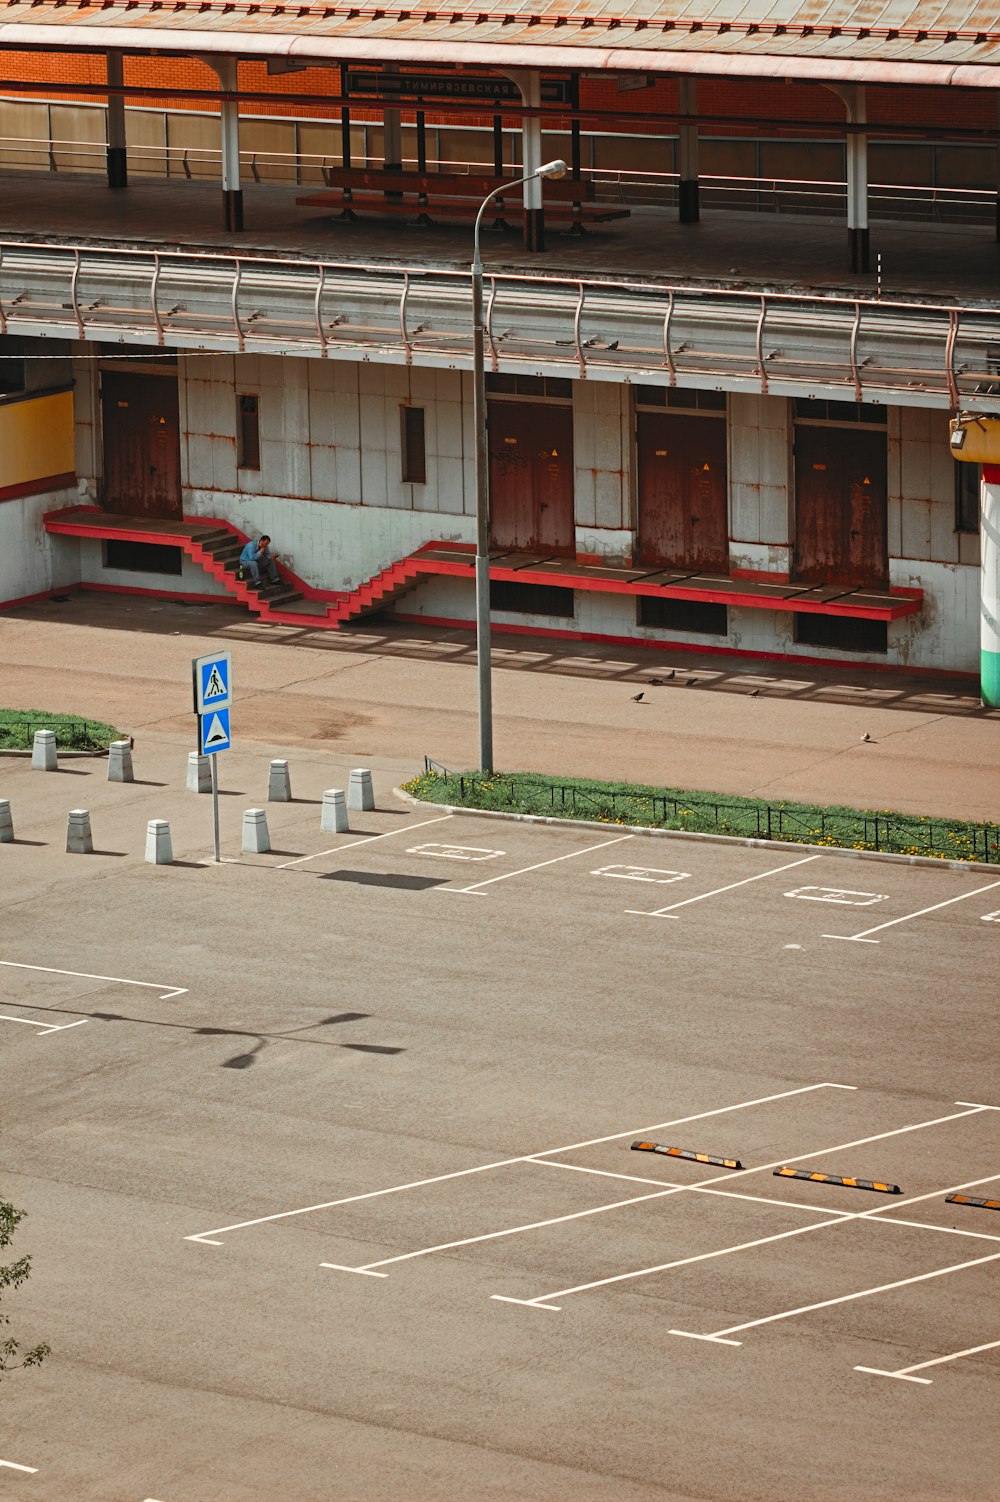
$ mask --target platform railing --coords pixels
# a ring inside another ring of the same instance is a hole
[[[798,294],[636,279],[564,277],[533,271],[486,276],[486,355],[492,370],[800,395],[835,394],[849,400],[987,410],[1000,405],[1000,310],[909,299]],[[125,249],[97,244],[45,243],[0,240],[0,332],[62,336],[203,352],[272,353],[468,369],[472,358],[470,284],[465,270],[369,261],[311,261],[290,256],[235,256],[217,252]]]

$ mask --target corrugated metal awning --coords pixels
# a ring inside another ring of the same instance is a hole
[[[339,3],[259,3],[242,0],[7,0],[0,25],[0,47],[205,53],[323,61],[356,60],[503,68],[528,67],[593,71],[683,73],[986,87],[1000,84],[1000,14],[996,0],[683,0],[675,12],[667,12],[661,0],[509,0],[500,8],[439,8],[426,2],[411,8]]]

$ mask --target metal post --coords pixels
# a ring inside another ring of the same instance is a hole
[[[983,465],[981,484],[981,557],[980,622],[981,644],[980,692],[983,707],[1000,708],[1000,465]]]
[[[698,223],[700,215],[699,194],[698,127],[695,118],[694,123],[680,123],[678,129],[678,167],[679,175],[678,202],[680,223]],[[697,83],[693,77],[679,79],[679,102],[682,115],[694,118],[697,114]]]
[[[217,864],[221,861],[220,846],[220,830],[218,792],[217,757],[214,753],[210,758],[211,766],[212,797],[214,842],[214,859]]]
[[[493,771],[493,761],[489,555],[489,488],[487,420],[485,385],[483,305],[483,280],[479,244],[479,233],[482,214],[481,210],[475,225],[472,271],[473,335],[473,396],[475,439],[476,532],[476,622],[479,734],[479,767],[485,774]]]
[[[493,771],[493,754],[489,556],[490,534],[487,414],[485,382],[483,295],[483,273],[480,252],[480,232],[484,214],[493,197],[520,185],[527,186],[542,177],[560,177],[566,174],[566,163],[559,160],[543,165],[537,165],[533,171],[509,184],[505,182],[485,197],[478,211],[474,227],[474,251],[471,269],[473,332],[473,398],[475,438],[476,546],[476,631],[480,753],[479,762],[481,771],[488,773]]]
[[[107,179],[109,188],[115,190],[125,189],[127,184],[126,126],[125,121],[125,98],[123,94],[109,92],[123,87],[123,58],[121,52],[108,52],[106,59],[106,76],[109,89],[107,100],[106,135],[107,139],[106,158]]]

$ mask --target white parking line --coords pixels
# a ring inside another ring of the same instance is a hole
[[[32,1474],[37,1473],[38,1468],[36,1468],[8,1461],[0,1460],[0,1467],[13,1469],[17,1471]]]
[[[701,1187],[645,1178],[543,1159],[528,1159],[542,1166],[571,1170],[603,1177],[608,1177],[634,1182],[678,1189],[687,1189],[691,1192],[716,1197],[733,1198],[788,1209],[796,1209],[813,1214],[828,1215],[840,1215],[850,1219],[852,1212],[832,1210],[793,1201],[743,1193],[739,1191],[707,1187]]]
[[[892,1371],[861,1366],[856,1366],[853,1370],[931,1386],[931,1379],[917,1377],[910,1374],[1000,1347],[1000,1340],[998,1340],[919,1363],[905,1368]]]
[[[871,935],[965,900],[1000,886],[1000,880],[930,906],[912,913],[886,922],[852,936],[823,934],[823,938],[852,942],[880,943],[869,936]]]
[[[836,1216],[806,1227],[692,1257],[630,1271],[544,1294],[523,1302],[532,1306],[557,1307],[550,1301],[583,1292],[652,1275],[693,1262],[706,1260],[752,1247],[821,1229],[850,1220],[869,1219],[894,1206],[888,1205],[864,1212],[832,1212]],[[742,1177],[771,1170],[779,1166],[814,1158],[931,1127],[977,1113],[975,1109],[891,1130],[880,1134],[756,1166],[743,1172]],[[728,1175],[718,1175],[680,1190],[667,1188],[661,1196],[641,1196],[647,1199],[706,1188],[726,1180]],[[910,1198],[904,1203],[913,1204],[935,1196],[939,1191]],[[990,1182],[1000,1175],[991,1175],[971,1183]],[[603,1209],[616,1207],[597,1207],[591,1214],[601,1213]],[[939,1193],[957,1192],[950,1188]]]
[[[71,1023],[59,1025],[53,1025],[31,1019],[9,1017],[5,1015],[0,1015],[0,1021],[6,1021],[35,1027],[41,1030],[35,1035],[39,1037],[78,1026],[86,1022],[88,1018],[83,1018]]]
[[[481,888],[523,874],[567,860],[575,858],[626,840],[634,839],[633,835],[629,834],[577,851],[573,851],[566,854],[479,882],[465,888],[451,889],[461,894],[479,893]]]
[[[669,905],[658,910],[648,911],[626,910],[630,915],[647,916],[657,916],[672,915],[675,910],[754,882],[779,874],[784,871],[820,858],[820,855],[811,855],[713,890]]]
[[[379,1197],[512,1165],[532,1159],[538,1159],[643,1134],[742,1110],[826,1088],[833,1088],[854,1091],[857,1087],[829,1082],[822,1082],[793,1089],[650,1126],[632,1129],[531,1154],[525,1154],[423,1179],[305,1207],[298,1208],[187,1236],[184,1240],[199,1241],[212,1246],[224,1243],[208,1239],[226,1233],[312,1212]]]
[[[361,845],[371,843],[401,834],[407,834],[416,829],[447,820],[455,816],[448,814],[414,824],[410,824],[400,829],[391,830],[378,835],[366,836],[314,854],[297,858],[277,865],[274,869],[279,870],[287,869],[316,859]]]
[[[1000,1251],[986,1256],[837,1297],[784,1311],[705,1335],[698,1335],[686,1331],[672,1330],[668,1333],[695,1339],[732,1345],[742,1345],[742,1342],[728,1338],[750,1329],[791,1318],[813,1311],[853,1301],[944,1276],[995,1261],[1000,1260]]]
[[[171,988],[164,983],[155,983],[138,981],[117,977],[65,970],[52,967],[26,964],[16,962],[0,961],[0,965],[39,972],[56,974],[76,978],[84,978],[155,989],[163,993],[158,999],[169,999],[187,993],[188,988],[177,987]]]

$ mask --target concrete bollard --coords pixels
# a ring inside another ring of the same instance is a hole
[[[134,782],[134,774],[130,740],[120,740],[111,742],[109,749],[107,780],[114,782]]]
[[[245,810],[243,818],[243,827],[242,850],[246,853],[268,853],[271,847],[267,823],[266,810],[259,808]]]
[[[288,760],[272,759],[269,766],[268,795],[268,802],[287,802],[292,801],[291,794],[289,769]]]
[[[44,729],[36,731],[34,736],[31,765],[33,769],[48,771],[58,770],[58,764],[55,733],[50,730]]]
[[[374,810],[375,804],[371,770],[363,769],[355,769],[350,772],[348,792],[348,807],[367,811]]]
[[[173,858],[170,826],[168,821],[159,819],[148,820],[145,853],[145,862],[156,864],[172,864]]]
[[[344,791],[339,789],[331,789],[324,792],[321,813],[321,832],[344,832],[350,829],[348,810]]]
[[[198,793],[210,793],[212,787],[210,757],[201,755],[197,752],[190,752],[188,759],[186,789]]]
[[[0,799],[0,843],[14,842],[14,829],[10,801],[5,799]]]
[[[70,853],[93,853],[93,843],[89,811],[78,809],[70,811],[68,818],[66,851]]]

